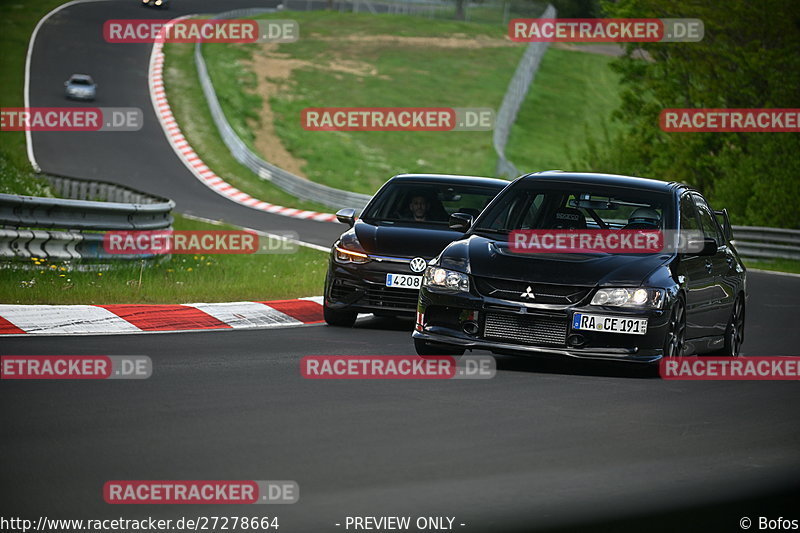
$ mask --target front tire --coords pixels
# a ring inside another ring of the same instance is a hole
[[[678,298],[673,305],[670,315],[670,319],[668,325],[668,331],[665,337],[663,357],[678,357],[682,355],[685,347],[686,322],[685,305],[682,298]]]
[[[353,327],[357,317],[357,312],[344,310],[334,310],[327,307],[327,305],[323,305],[323,315],[325,322],[329,325],[339,327],[346,327],[348,328]]]
[[[415,350],[419,356],[443,356],[447,355],[452,356],[460,356],[464,354],[465,350],[466,349],[450,345],[439,344],[429,345],[425,340],[415,338],[414,341]]]

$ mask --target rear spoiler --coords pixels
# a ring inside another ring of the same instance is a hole
[[[723,230],[724,236],[729,242],[733,242],[734,239],[732,227],[730,223],[729,217],[727,209],[723,209],[719,211],[714,211],[718,222]]]

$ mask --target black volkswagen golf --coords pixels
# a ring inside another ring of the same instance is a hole
[[[426,270],[419,296],[417,320],[413,337],[419,355],[460,354],[467,348],[514,354],[545,352],[585,358],[654,362],[664,357],[702,353],[737,356],[744,338],[746,294],[746,271],[732,243],[726,212],[714,212],[699,192],[679,183],[621,176],[552,171],[523,176],[507,187],[474,221],[470,214],[453,214],[450,225],[466,234],[446,247]],[[689,248],[676,245],[654,253],[583,252],[579,253],[518,253],[508,238],[514,232],[533,230],[583,231],[604,230],[607,235],[617,230],[649,230],[674,235],[700,235]]]
[[[462,232],[448,228],[451,214],[458,212],[476,216],[509,182],[497,179],[464,176],[407,174],[393,177],[375,194],[356,221],[354,209],[343,209],[337,213],[338,220],[350,226],[333,245],[324,290],[324,318],[329,325],[352,327],[359,312],[391,316],[405,314],[414,315],[423,274],[428,264],[448,243],[463,236]]]

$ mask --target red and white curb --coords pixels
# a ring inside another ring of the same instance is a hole
[[[257,302],[202,303],[177,305],[153,305],[125,304],[103,305],[0,305],[0,335],[76,335],[123,334],[157,332],[175,332],[207,330],[255,329],[298,326],[323,322],[322,309],[322,296],[299,299]]]
[[[150,59],[148,80],[151,99],[155,110],[167,138],[175,152],[185,165],[200,181],[219,194],[239,204],[265,212],[296,218],[328,222],[336,222],[336,218],[333,214],[302,210],[268,203],[252,197],[246,193],[235,188],[213,172],[200,158],[191,147],[181,131],[174,117],[168,102],[163,81],[163,68],[164,62],[163,43],[157,41],[153,46]],[[190,17],[185,16],[171,20],[168,24]]]

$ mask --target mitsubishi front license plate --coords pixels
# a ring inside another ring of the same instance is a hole
[[[573,330],[582,330],[628,334],[643,335],[646,333],[648,320],[645,318],[629,318],[614,316],[591,315],[580,313],[575,313],[573,317]]]
[[[394,288],[417,289],[421,288],[422,276],[417,275],[395,274],[389,273],[386,278],[386,286]]]

